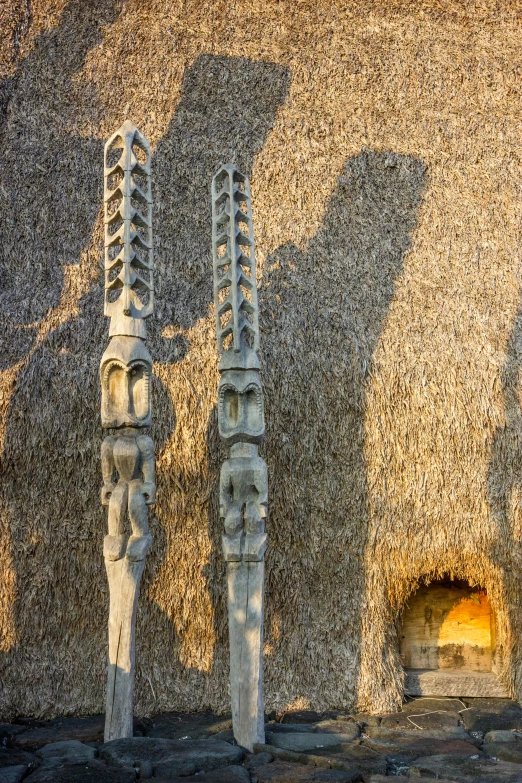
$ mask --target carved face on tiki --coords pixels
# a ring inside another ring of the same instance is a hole
[[[118,336],[112,338],[102,358],[100,370],[102,393],[102,426],[108,428],[135,427],[144,427],[151,425],[150,381],[152,362],[150,355],[144,343],[140,338],[127,336]]]
[[[263,440],[265,428],[264,415],[263,394],[258,371],[253,369],[245,370],[230,369],[223,372],[220,380],[218,392],[218,418],[220,435],[228,446],[240,442],[259,444]]]

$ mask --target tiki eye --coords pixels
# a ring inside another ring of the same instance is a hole
[[[237,424],[239,416],[239,403],[237,391],[231,389],[227,389],[223,396],[224,407],[228,420],[233,427]]]
[[[258,400],[258,394],[257,390],[252,389],[248,389],[244,394],[246,399],[249,406],[252,405],[256,405]]]

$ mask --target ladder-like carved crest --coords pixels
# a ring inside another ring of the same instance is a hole
[[[255,254],[251,206],[250,186],[247,178],[232,165],[223,165],[215,175],[212,185],[214,294],[215,301],[218,348],[220,352],[234,351],[244,353],[246,348],[257,352],[259,346],[259,333]]]
[[[111,137],[105,146],[104,187],[105,257],[105,315],[111,317],[110,335],[146,336],[144,320],[153,313],[153,254],[152,231],[151,156],[149,143],[132,122],[127,121]]]

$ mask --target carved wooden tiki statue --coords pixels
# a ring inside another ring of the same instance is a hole
[[[127,121],[109,140],[105,147],[104,190],[105,221],[105,315],[110,317],[110,342],[101,360],[100,371],[102,394],[102,426],[112,431],[103,441],[101,455],[103,479],[102,503],[108,506],[108,533],[104,541],[104,553],[110,593],[109,636],[109,656],[106,711],[105,740],[133,737],[133,692],[135,645],[135,624],[140,582],[151,541],[148,526],[148,506],[155,501],[155,462],[153,441],[142,429],[151,424],[150,383],[152,360],[145,344],[146,332],[145,319],[153,313],[153,259],[151,213],[150,148],[146,139],[131,122]]]
[[[264,408],[257,353],[259,346],[258,308],[250,190],[248,180],[231,165],[221,166],[214,178],[212,187],[214,292],[217,323],[218,349],[222,355],[219,367],[218,410],[219,431],[223,440],[230,448],[230,456],[222,466],[220,482],[220,514],[224,522],[223,549],[227,564],[230,653],[230,678],[234,735],[239,744],[252,751],[254,743],[264,743],[263,669],[262,661],[264,592],[264,555],[266,544],[265,522],[267,517],[268,485],[266,463],[258,455],[258,447],[264,436]]]

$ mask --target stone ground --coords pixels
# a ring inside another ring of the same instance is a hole
[[[319,714],[309,711],[288,712],[278,720],[273,716],[267,716],[265,744],[257,745],[252,755],[234,743],[230,717],[218,717],[211,713],[170,713],[135,721],[135,738],[103,744],[103,716],[58,719],[46,722],[22,717],[12,724],[0,724],[0,783],[121,783],[149,779],[157,783],[188,783],[193,776],[194,783],[382,783],[391,777],[399,783],[418,778],[427,783],[522,783],[522,707],[507,699],[469,699],[417,698],[406,703],[400,713],[379,716],[333,712]]]

